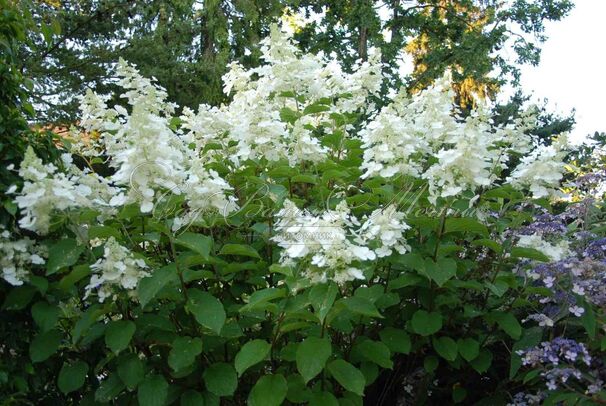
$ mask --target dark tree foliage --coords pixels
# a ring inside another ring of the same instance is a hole
[[[118,59],[123,58],[137,65],[144,76],[154,77],[166,88],[172,100],[182,106],[196,107],[201,102],[218,104],[225,100],[222,90],[221,77],[226,71],[229,62],[236,60],[247,66],[258,64],[260,53],[255,45],[266,35],[270,23],[281,14],[282,6],[278,0],[264,1],[244,0],[235,2],[214,0],[210,1],[180,0],[163,1],[95,0],[61,1],[59,6],[40,2],[35,8],[34,17],[39,22],[51,17],[61,22],[62,34],[56,38],[54,44],[43,52],[28,54],[24,63],[26,72],[34,78],[36,85],[36,102],[44,113],[38,116],[38,121],[74,121],[77,110],[77,101],[74,97],[89,87],[102,93],[109,92],[111,74]]]
[[[220,79],[230,61],[238,61],[248,67],[259,64],[259,40],[265,36],[270,22],[275,22],[286,11],[312,16],[314,20],[300,30],[297,37],[303,49],[337,56],[348,67],[356,60],[367,58],[369,47],[380,47],[390,78],[390,87],[405,84],[413,91],[424,88],[450,67],[457,81],[461,104],[470,103],[472,93],[491,97],[501,84],[520,77],[516,62],[537,64],[539,56],[539,45],[544,39],[544,22],[562,19],[572,7],[570,0],[517,0],[512,4],[494,0],[428,0],[423,2],[400,0],[377,2],[366,0],[327,0],[323,1],[291,0],[210,0],[131,1],[123,0],[67,0],[53,3],[39,2],[33,8],[35,20],[40,23],[54,19],[60,22],[63,33],[41,52],[29,52],[23,58],[24,69],[36,82],[35,103],[43,113],[38,116],[39,121],[74,121],[77,112],[75,96],[88,87],[103,93],[111,86],[109,76],[116,61],[121,57],[137,65],[144,75],[156,77],[161,85],[167,88],[170,98],[181,106],[195,107],[201,103],[219,104],[225,100]],[[411,77],[401,78],[396,72],[404,50],[413,56],[415,70]],[[506,60],[498,51],[507,45],[515,47],[517,61]],[[500,72],[497,78],[488,75],[492,71]]]
[[[11,198],[6,195],[7,189],[12,185],[18,184],[20,179],[15,172],[22,159],[25,149],[28,144],[35,148],[39,155],[46,160],[52,159],[56,154],[51,134],[31,132],[27,122],[34,118],[34,110],[30,101],[30,97],[33,86],[33,82],[22,72],[20,55],[25,48],[33,49],[29,39],[28,33],[35,32],[42,34],[35,27],[27,8],[19,7],[12,0],[0,0],[0,193],[1,197],[0,216],[0,224],[5,225],[9,224],[16,210]],[[45,26],[46,37],[50,38],[50,26]]]
[[[549,144],[552,142],[552,138],[556,135],[571,131],[576,123],[574,110],[566,115],[560,115],[548,110],[547,102],[545,99],[541,105],[536,106],[538,109],[536,113],[537,123],[535,127],[529,130],[529,134],[536,136],[542,143]],[[495,123],[506,123],[519,117],[528,101],[530,100],[530,96],[524,94],[519,91],[512,96],[508,102],[496,105],[493,111]]]
[[[583,173],[591,172],[592,173],[599,173],[603,178],[604,174],[603,168],[606,168],[606,156],[602,153],[594,154],[595,150],[603,151],[606,144],[606,132],[595,132],[587,136],[587,142],[577,146],[570,154],[570,162]]]
[[[300,7],[310,13],[324,13],[325,17],[318,22],[307,26],[301,34],[301,41],[304,47],[314,50],[334,51],[345,61],[350,63],[359,58],[365,59],[370,45],[381,48],[385,60],[397,86],[403,80],[395,74],[404,48],[412,55],[414,62],[414,74],[405,82],[412,91],[426,87],[447,68],[451,68],[455,78],[459,83],[459,92],[462,104],[470,102],[472,93],[492,96],[499,86],[509,80],[516,82],[519,78],[519,69],[514,63],[538,64],[541,42],[545,40],[544,31],[546,21],[558,21],[572,9],[572,3],[567,0],[517,1],[510,5],[501,1],[485,0],[428,0],[423,2],[399,0],[376,2],[368,0],[324,1],[326,2],[303,1]],[[498,51],[507,45],[513,46],[517,55],[517,61],[509,61]],[[495,68],[500,75],[496,78],[488,77]],[[385,31],[389,33],[386,40]]]

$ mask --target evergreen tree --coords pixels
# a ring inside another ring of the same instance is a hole
[[[275,22],[285,11],[310,17],[311,22],[298,28],[297,38],[303,50],[333,54],[349,68],[356,59],[366,59],[370,47],[380,47],[390,81],[385,87],[397,87],[404,84],[413,92],[426,87],[448,67],[453,71],[461,106],[471,104],[473,94],[492,96],[501,84],[519,79],[518,63],[537,63],[546,21],[558,21],[573,7],[569,0],[519,0],[507,3],[495,0],[427,0],[423,2],[402,0],[379,2],[368,0],[326,0],[322,1],[296,0],[144,0],[67,0],[58,2],[37,2],[32,8],[35,20],[40,24],[56,18],[63,30],[50,47],[23,55],[23,71],[34,79],[36,86],[34,102],[40,107],[39,121],[74,121],[77,103],[74,97],[89,87],[106,94],[112,85],[109,78],[116,61],[121,57],[137,65],[144,75],[153,76],[168,90],[170,99],[182,106],[196,107],[200,103],[220,104],[226,100],[222,90],[221,78],[230,62],[237,61],[248,67],[260,64],[258,41],[265,36],[270,22]],[[415,72],[409,77],[399,77],[398,68],[405,52],[412,54]],[[497,51],[512,45],[517,54],[517,61],[507,60]]]
[[[472,101],[472,95],[492,96],[501,85],[509,81],[516,83],[519,79],[519,64],[537,64],[539,60],[540,45],[546,38],[544,34],[545,21],[559,21],[572,9],[572,3],[568,0],[550,0],[505,2],[497,0],[434,0],[418,1],[392,0],[384,2],[374,2],[370,0],[328,0],[322,2],[302,1],[301,7],[310,17],[313,13],[323,17],[303,27],[299,36],[304,48],[316,51],[334,52],[347,63],[366,58],[368,48],[372,46],[381,48],[384,60],[396,86],[404,79],[409,90],[416,91],[426,87],[450,67],[456,81],[460,102],[464,106]],[[404,50],[413,56],[414,72],[410,78],[399,78],[397,72]],[[508,60],[497,51],[508,46],[513,47],[518,57],[515,61]],[[498,73],[496,78],[490,75],[493,71]]]
[[[103,93],[110,91],[112,70],[120,57],[138,66],[144,75],[156,78],[167,90],[172,101],[182,106],[196,107],[201,102],[217,104],[225,100],[222,90],[221,77],[226,71],[228,62],[238,60],[246,66],[258,65],[260,53],[255,45],[267,34],[269,23],[275,21],[281,13],[282,7],[278,0],[263,1],[247,0],[234,2],[213,0],[201,2],[197,0],[143,1],[113,0],[65,0],[59,6],[38,2],[34,8],[34,18],[40,23],[52,17],[61,22],[62,33],[50,47],[41,52],[30,52],[24,58],[24,70],[36,82],[35,101],[40,107],[39,121],[73,121],[77,108],[77,101],[74,96],[83,93],[87,87]]]

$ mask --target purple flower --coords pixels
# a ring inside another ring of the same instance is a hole
[[[530,235],[537,234],[544,237],[562,237],[567,231],[566,225],[564,221],[561,217],[547,213],[541,214],[535,217],[534,221],[530,224],[522,228],[518,233],[522,235]]]
[[[550,342],[542,342],[540,346],[534,347],[518,352],[522,357],[523,365],[529,365],[536,366],[540,364],[544,366],[550,364],[556,366],[562,361],[574,361],[579,360],[583,361],[586,365],[590,365],[591,358],[584,344],[571,339],[558,337]]]
[[[606,259],[606,238],[603,238],[590,242],[586,247],[582,254],[583,257],[592,259],[597,260],[602,260]]]

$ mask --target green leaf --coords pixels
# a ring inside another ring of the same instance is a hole
[[[408,354],[411,349],[411,341],[410,337],[407,332],[403,330],[390,327],[387,327],[379,333],[381,339],[387,346],[391,352],[398,353]]]
[[[300,114],[297,112],[287,107],[284,107],[280,109],[279,113],[281,121],[292,124],[299,118]]]
[[[293,271],[291,267],[278,265],[279,264],[272,264],[269,268],[269,272],[272,273],[276,273],[281,274],[288,277],[292,277],[293,275]]]
[[[330,106],[325,104],[321,104],[316,102],[305,107],[303,114],[305,115],[318,113],[328,111],[330,110]]]
[[[354,293],[355,297],[366,299],[372,303],[376,304],[378,300],[385,297],[384,287],[378,284],[377,284],[370,287],[366,286],[362,286],[357,288]]]
[[[20,310],[25,308],[30,302],[36,294],[37,290],[34,286],[28,285],[22,285],[10,289],[2,305],[2,309],[7,310]]]
[[[253,311],[257,308],[265,306],[269,302],[275,299],[285,297],[287,293],[286,289],[282,288],[268,288],[256,291],[251,294],[248,300],[248,303],[239,310],[240,312]]]
[[[44,361],[56,352],[59,347],[63,336],[60,331],[54,329],[37,335],[30,344],[29,352],[31,360],[35,363]]]
[[[182,394],[180,398],[180,406],[204,406],[204,399],[203,395],[196,391],[191,389],[189,389]]]
[[[127,348],[134,334],[136,327],[132,321],[128,320],[119,320],[111,322],[105,332],[105,342],[108,348],[116,354]]]
[[[509,288],[509,286],[506,282],[502,281],[496,281],[494,284],[488,281],[483,282],[487,288],[497,297],[501,297],[506,293]]]
[[[130,390],[134,390],[143,379],[144,377],[144,370],[143,363],[136,354],[129,354],[118,361],[117,370],[119,377]]]
[[[353,313],[358,314],[364,316],[378,318],[383,318],[383,317],[376,308],[374,304],[369,300],[362,297],[358,297],[354,296],[343,299],[341,299],[346,308]]]
[[[332,352],[330,341],[326,338],[308,337],[298,346],[296,353],[296,361],[297,369],[304,379],[305,383],[307,383],[321,372]]]
[[[522,332],[522,328],[518,321],[511,313],[499,312],[493,312],[490,316],[494,318],[501,329],[507,333],[511,337],[516,340],[520,338]]]
[[[84,384],[87,372],[88,372],[88,364],[85,362],[80,360],[72,363],[64,363],[59,373],[57,384],[62,393],[67,394],[80,388]]]
[[[82,314],[71,331],[72,343],[77,343],[90,329],[99,319],[102,316],[107,313],[107,309],[102,307],[98,304],[93,304]]]
[[[550,258],[541,252],[533,248],[513,247],[511,250],[511,258],[526,258],[536,260],[542,262],[549,262]]]
[[[420,254],[410,252],[402,255],[395,256],[394,262],[407,268],[421,272],[424,270],[425,262],[423,258]],[[406,273],[403,275],[416,276],[414,273]]]
[[[29,284],[42,294],[45,295],[47,290],[49,286],[49,282],[46,278],[32,274],[30,274],[29,279]]]
[[[388,290],[395,290],[403,288],[410,286],[413,286],[421,284],[426,283],[426,279],[422,277],[411,272],[406,273],[395,278],[388,282]]]
[[[296,175],[299,172],[287,165],[282,165],[284,166],[280,166],[270,169],[269,171],[269,175],[273,178],[289,178]]]
[[[49,254],[47,262],[47,268],[46,275],[50,275],[55,273],[61,269],[75,264],[84,250],[84,245],[79,245],[75,239],[67,238],[59,241],[51,247],[49,249]]]
[[[459,232],[478,234],[484,236],[490,235],[489,234],[487,227],[473,218],[466,217],[462,218],[447,218],[445,222],[444,233]]]
[[[331,362],[327,365],[327,369],[337,382],[344,388],[349,391],[357,394],[361,396],[364,394],[365,380],[364,376],[362,372],[346,361],[342,359],[338,359]]]
[[[238,376],[242,375],[243,372],[250,367],[264,360],[267,356],[272,346],[264,340],[256,339],[245,343],[235,357],[234,363]]]
[[[449,337],[441,337],[432,339],[433,346],[437,353],[443,358],[449,361],[453,361],[456,359],[458,352],[458,348],[457,344],[454,340]]]
[[[220,255],[234,255],[250,257],[254,258],[259,259],[261,258],[257,251],[253,247],[249,245],[235,244],[226,244],[221,248]]]
[[[305,382],[302,376],[298,374],[292,374],[287,377],[288,392],[287,393],[287,400],[292,403],[297,404],[307,402],[309,398],[310,390],[306,386]]]
[[[471,245],[477,246],[481,246],[489,248],[499,254],[503,251],[501,244],[495,241],[488,239],[479,239],[471,242]]]
[[[188,292],[189,300],[187,304],[187,309],[192,313],[199,324],[209,329],[219,335],[226,319],[226,312],[221,302],[209,293],[196,289],[190,289]]]
[[[157,295],[164,286],[172,280],[177,281],[177,273],[175,264],[172,263],[168,265],[151,272],[151,276],[141,279],[137,288],[138,295],[141,306],[144,307]]]
[[[296,175],[291,178],[291,182],[294,183],[300,183],[317,184],[318,180],[315,176],[311,175],[302,174],[300,175]]]
[[[424,358],[424,368],[427,372],[431,374],[432,373],[436,370],[439,364],[439,358],[434,355],[429,355]]]
[[[523,381],[524,384],[528,383],[530,381],[538,376],[542,371],[540,369],[536,369],[530,371],[524,376]]]
[[[389,369],[393,369],[393,363],[391,360],[391,353],[386,345],[379,341],[365,340],[357,345],[357,349],[362,357],[363,358],[371,362],[373,362],[381,367]]]
[[[286,379],[280,374],[275,374],[273,375],[264,375],[256,382],[249,395],[248,402],[250,406],[281,406],[286,397],[288,388]]]
[[[99,388],[95,392],[95,401],[103,403],[113,401],[120,393],[124,389],[124,385],[118,376],[114,374],[112,374],[100,383]]]
[[[193,338],[189,337],[178,337],[173,341],[171,350],[168,357],[168,365],[175,371],[179,371],[193,364],[197,355],[199,355],[202,351],[202,340],[197,337]]]
[[[34,304],[31,310],[33,319],[40,328],[41,332],[45,332],[55,327],[59,317],[60,311],[59,307],[55,306],[43,301]]]
[[[104,239],[111,237],[113,237],[117,240],[120,240],[122,236],[120,232],[116,229],[112,227],[99,225],[91,225],[88,230],[88,238],[91,239],[99,238]]]
[[[164,406],[166,400],[168,396],[168,384],[161,375],[149,375],[138,385],[137,396],[138,404],[148,406]]]
[[[413,314],[411,322],[412,327],[415,332],[423,336],[428,336],[433,334],[439,331],[442,327],[442,314],[435,312],[428,312],[424,310],[418,310]]]
[[[236,371],[230,364],[224,363],[215,363],[204,370],[203,377],[206,387],[210,392],[218,396],[231,396],[236,390],[238,383],[238,379]]]
[[[53,41],[53,34],[52,30],[50,26],[44,23],[41,23],[40,30],[42,33],[45,41],[49,47],[52,45]]]
[[[213,243],[213,239],[210,237],[205,235],[189,232],[185,232],[174,239],[175,244],[179,245],[199,254],[206,259],[208,259],[210,254]]]
[[[448,258],[439,258],[436,264],[433,260],[429,259],[425,260],[425,271],[430,278],[434,281],[441,287],[449,280],[456,275],[457,266],[455,260]]]
[[[585,329],[590,339],[595,339],[596,331],[596,319],[593,307],[584,300],[581,303],[583,308],[585,310],[579,319],[581,323]]]
[[[517,353],[517,351],[524,350],[528,348],[533,347],[537,345],[541,342],[543,334],[543,328],[536,326],[530,328],[524,329],[522,336],[512,347],[512,352],[511,357],[509,378],[513,379],[522,365],[521,357]]]
[[[339,406],[339,403],[337,399],[333,394],[329,392],[324,391],[320,392],[313,393],[309,401],[308,406]]]
[[[479,343],[475,340],[471,338],[467,338],[463,339],[459,339],[457,342],[458,350],[462,357],[468,362],[473,360],[479,355],[480,349]]]
[[[465,399],[467,395],[467,391],[464,387],[457,386],[453,388],[452,394],[452,398],[455,403],[460,403]]]
[[[470,362],[470,364],[478,373],[482,374],[489,369],[492,362],[493,357],[492,353],[488,350],[483,348],[481,349],[479,354],[475,359]]]
[[[315,314],[322,324],[336,299],[338,290],[337,284],[333,282],[329,282],[327,283],[321,283],[313,286],[309,291],[309,300],[314,309]]]
[[[361,361],[359,368],[364,376],[365,378],[366,386],[373,384],[379,375],[379,367],[375,363],[367,361]]]
[[[80,264],[73,267],[71,271],[64,276],[60,281],[58,287],[62,290],[68,292],[77,282],[90,275],[92,271],[89,264]]]

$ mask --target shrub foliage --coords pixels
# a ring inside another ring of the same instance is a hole
[[[12,286],[3,303],[3,320],[19,320],[25,328],[3,340],[2,393],[6,399],[86,404],[105,403],[155,405],[234,404],[271,405],[308,403],[314,405],[404,404],[447,403],[519,404],[606,403],[603,383],[605,244],[600,238],[600,204],[588,199],[572,204],[561,201],[566,143],[563,137],[546,146],[526,133],[534,118],[530,113],[502,126],[491,123],[488,106],[478,99],[477,108],[465,116],[456,109],[448,75],[418,95],[392,94],[387,106],[377,111],[372,100],[381,89],[381,58],[376,52],[350,72],[318,55],[301,54],[288,36],[275,27],[262,45],[264,65],[248,71],[234,63],[225,77],[225,91],[233,95],[233,102],[220,108],[204,106],[175,115],[176,106],[166,102],[166,92],[122,60],[116,72],[124,103],[108,106],[110,98],[90,92],[81,98],[80,126],[64,144],[70,150],[54,163],[45,163],[29,148],[18,170],[22,185],[8,190],[18,210],[18,228],[3,231],[0,242],[2,278]]]

